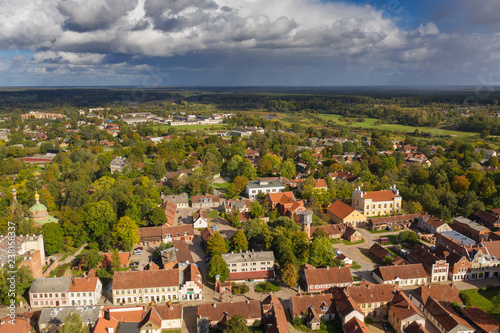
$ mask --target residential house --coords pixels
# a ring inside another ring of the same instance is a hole
[[[68,294],[69,296],[69,300],[68,304],[72,306],[79,305],[96,305],[98,302],[102,294],[102,284],[98,277],[81,277],[79,278],[73,277],[69,286]]]
[[[331,173],[327,174],[331,177],[332,180],[337,181],[343,181],[352,182],[358,179],[358,176],[356,176],[346,171],[341,170]]]
[[[140,244],[147,245],[159,244],[160,242],[167,243],[176,240],[191,241],[194,237],[194,229],[193,224],[187,224],[189,225],[169,226],[165,225],[153,227],[143,227],[139,228],[140,238]]]
[[[197,229],[202,228],[207,228],[208,226],[208,214],[200,209],[193,215],[193,228]]]
[[[266,333],[288,333],[288,323],[284,307],[280,300],[275,296],[271,294],[264,299],[261,303],[262,309],[262,320],[264,329]]]
[[[306,295],[292,296],[289,301],[289,307],[290,313],[292,318],[299,317],[303,318],[307,316],[309,311],[309,308],[313,308],[316,315],[321,319],[328,321],[335,319],[336,315],[336,308],[335,301],[332,293],[327,293],[323,294],[314,294]]]
[[[167,225],[172,226],[177,222],[176,217],[177,205],[170,201],[168,201],[163,204],[160,207],[164,212],[167,219]]]
[[[417,213],[418,214],[398,215],[391,216],[385,217],[373,217],[368,220],[368,228],[371,230],[399,229],[409,228],[416,218],[417,218],[421,215]]]
[[[357,230],[350,226],[347,226],[345,232],[342,236],[345,239],[352,243],[357,242],[359,242],[363,240],[361,233]]]
[[[458,252],[460,255],[469,256],[468,249],[476,245],[475,241],[467,237],[456,231],[452,230],[453,231],[447,231],[440,233],[436,234],[436,246],[443,245],[448,247],[453,250]]]
[[[470,278],[471,265],[468,259],[469,256],[462,255],[447,246],[441,244],[436,246],[432,251],[438,258],[446,260],[449,265],[449,280],[454,281],[462,281],[469,280]]]
[[[256,321],[262,319],[261,305],[259,300],[249,300],[242,302],[219,302],[211,304],[205,303],[198,305],[197,310],[197,324],[199,332],[206,331],[202,327],[206,327],[207,332],[209,327],[219,328],[221,329],[225,328],[227,321],[238,314],[242,316],[248,326],[250,326]]]
[[[370,256],[380,263],[382,263],[386,257],[392,258],[392,256],[390,252],[386,249],[377,243],[375,243],[370,247],[369,252]]]
[[[405,333],[429,333],[429,331],[423,325],[416,322],[414,322],[409,325],[402,331]]]
[[[328,191],[328,186],[325,180],[326,179],[314,179],[315,187],[316,190],[321,190]]]
[[[351,267],[353,263],[353,260],[349,258],[344,254],[342,254],[337,256],[334,258],[343,262],[345,267]]]
[[[189,264],[186,269],[182,272],[181,279],[181,285],[179,291],[179,299],[184,301],[199,300],[203,300],[203,291],[202,276],[199,269],[197,265],[193,264]]]
[[[451,284],[430,284],[425,286],[421,286],[416,289],[412,290],[409,294],[410,299],[422,312],[428,299],[431,297],[439,301],[447,303],[456,303],[461,304],[463,303],[460,297],[460,292],[454,284],[450,283]]]
[[[491,231],[486,227],[470,220],[462,216],[458,216],[460,217],[455,217],[453,222],[452,229],[478,242],[483,241],[488,239],[488,235]]]
[[[353,226],[364,225],[366,224],[366,217],[360,212],[356,210],[350,206],[344,203],[340,200],[336,200],[335,202],[328,206],[327,210],[327,214],[330,219],[335,223],[349,223]]]
[[[31,307],[58,306],[70,306],[68,293],[72,278],[39,278],[34,280],[29,290],[30,303]]]
[[[168,201],[176,205],[177,208],[189,208],[189,197],[187,193],[180,193],[182,194],[165,196],[162,193],[162,196],[161,196],[164,203]]]
[[[252,199],[257,197],[260,193],[264,194],[273,193],[284,192],[285,187],[282,183],[276,180],[271,181],[260,179],[258,179],[253,181],[249,181],[245,188],[245,193],[248,198]]]
[[[487,333],[500,333],[500,323],[496,320],[487,314],[482,310],[475,306],[468,308],[462,309],[462,315],[466,320],[470,324],[477,329],[476,332]]]
[[[405,328],[414,322],[415,322],[421,325],[425,325],[426,319],[424,315],[410,300],[403,291],[398,291],[398,292],[393,299],[389,308],[389,314],[388,318],[391,325],[396,331],[398,333],[403,333]]]
[[[474,329],[462,318],[451,308],[451,306],[443,302],[438,301],[432,297],[429,297],[424,308],[424,314],[440,332],[445,333],[453,333],[457,332],[464,333],[474,333]]]
[[[190,249],[186,242],[177,240],[172,240],[172,248],[165,249],[160,252],[160,256],[162,261],[162,269],[169,269],[178,268],[182,271],[187,268],[189,264],[194,262]]]
[[[179,291],[180,274],[178,269],[170,270],[157,270],[137,271],[115,272],[113,276],[112,293],[112,298],[113,304],[132,304],[149,303],[153,301],[158,302],[175,301],[179,299],[178,289]]]
[[[202,240],[206,245],[208,241],[215,233],[215,232],[219,231],[219,230],[218,226],[214,225],[215,226],[204,228],[206,229],[202,230],[200,234],[201,234]]]
[[[31,327],[29,318],[25,318],[17,317],[12,318],[9,316],[5,317],[0,319],[0,333],[30,333]]]
[[[353,318],[345,323],[342,328],[344,333],[370,333],[370,331],[363,321],[361,320],[357,317],[353,317]]]
[[[451,231],[452,229],[449,225],[437,218],[431,215],[427,214],[421,214],[416,220],[417,227],[427,233],[440,233],[448,231]]]
[[[353,286],[345,288],[345,293],[347,294],[358,304],[363,316],[372,318],[375,321],[381,321],[389,314],[389,306],[395,295],[400,289],[393,284],[372,284],[370,283],[365,285]]]
[[[250,200],[246,199],[241,200],[239,199],[230,199],[224,201],[224,210],[226,214],[233,212],[234,210],[238,210],[241,213],[246,212],[250,212],[250,204],[251,204]]]
[[[125,157],[117,156],[119,157],[115,157],[110,163],[110,165],[111,173],[118,172],[123,172],[125,168],[126,164],[126,159]]]
[[[420,285],[425,284],[429,282],[429,277],[424,268],[422,264],[408,264],[410,265],[386,266],[381,266],[376,268],[373,272],[373,276],[375,280],[379,283],[384,284],[395,284],[399,286]]]
[[[272,251],[259,251],[255,252],[251,251],[245,251],[247,252],[227,253],[221,255],[228,267],[230,271],[228,280],[233,281],[258,280],[256,281],[272,279],[274,278],[274,266],[275,258]]]
[[[71,313],[75,313],[79,315],[84,327],[88,327],[91,332],[96,324],[100,316],[101,308],[100,306],[72,306],[70,307],[50,307],[42,309],[38,321],[38,332],[52,331],[56,331],[65,324],[66,319]]]
[[[191,199],[191,204],[192,208],[199,209],[215,208],[218,209],[221,205],[223,203],[223,199],[216,195],[212,195],[206,194],[202,196],[192,196]]]
[[[396,257],[388,264],[396,266],[399,265],[405,265],[409,264],[408,262],[399,256]]]
[[[427,273],[430,277],[430,280],[432,283],[444,281],[447,281],[449,273],[449,263],[445,260],[439,258],[419,244],[414,246],[411,250],[409,254],[409,262],[412,264],[422,264]]]
[[[359,186],[352,194],[352,208],[361,212],[367,217],[395,214],[399,213],[401,211],[402,197],[394,184],[390,189],[391,190],[379,191],[363,192]]]
[[[265,200],[268,204],[270,209],[275,209],[280,203],[285,209],[289,209],[294,202],[296,202],[296,199],[292,191],[286,191],[288,192],[269,193],[266,195]]]
[[[471,279],[491,278],[498,279],[500,276],[500,241],[489,240],[485,242],[480,243],[480,246],[473,250],[474,257],[471,261]]]
[[[500,217],[492,212],[492,209],[488,212],[487,212],[483,210],[479,210],[474,213],[475,221],[486,227],[490,229],[495,228],[500,228]]]
[[[138,326],[140,333],[159,333],[175,329],[179,330],[182,328],[183,318],[183,306],[179,304],[173,304],[169,305],[162,305],[154,306],[148,309],[145,314]]]
[[[352,275],[348,267],[337,267],[315,268],[306,264],[301,273],[301,283],[305,291],[310,292],[322,292],[334,287],[340,287],[351,286],[353,283]]]

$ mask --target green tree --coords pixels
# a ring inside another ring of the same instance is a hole
[[[225,197],[227,199],[232,199],[236,197],[239,193],[236,192],[235,187],[233,183],[232,183],[226,188]]]
[[[215,277],[216,275],[220,275],[220,281],[223,282],[229,277],[229,269],[227,266],[227,264],[223,258],[219,255],[216,255],[212,256],[208,264],[207,268],[206,279],[211,282],[215,282]]]
[[[243,192],[245,188],[248,183],[248,178],[244,176],[239,176],[235,177],[232,183],[234,187],[234,190],[236,194],[239,194]]]
[[[334,259],[335,255],[331,242],[326,238],[319,238],[313,240],[311,244],[310,251],[310,256],[309,261],[313,266],[318,267],[324,267],[328,265]]]
[[[297,287],[298,275],[297,269],[294,265],[288,264],[281,271],[281,278],[282,280],[288,287],[295,288]]]
[[[289,159],[288,159],[280,165],[280,172],[281,176],[286,178],[288,179],[292,179],[295,177],[296,173],[296,169],[293,160]]]
[[[64,245],[64,234],[63,230],[59,224],[55,223],[47,223],[42,226],[42,232],[44,240],[44,245],[47,255],[51,255],[59,252],[63,249]]]
[[[249,330],[247,326],[246,327],[246,322],[242,315],[238,314],[237,314],[231,318],[227,323],[227,333],[249,333]]]
[[[58,332],[61,333],[86,333],[90,332],[88,327],[83,325],[80,315],[76,313],[72,312],[65,318],[64,325],[60,328]]]
[[[116,221],[116,215],[110,203],[106,201],[97,201],[99,202],[88,203],[80,207],[79,212],[87,228],[91,241],[97,241],[103,244],[103,239]]]
[[[157,156],[154,160],[151,170],[151,174],[154,178],[158,180],[162,178],[167,174],[167,170],[165,166],[165,161],[162,159],[158,157]]]
[[[418,243],[419,242],[419,238],[417,234],[415,232],[406,230],[408,231],[406,231],[401,232],[398,236],[399,240],[404,243],[408,243],[414,245]]]
[[[248,249],[248,241],[243,230],[239,229],[241,230],[237,230],[235,234],[231,237],[230,242],[231,249],[235,252],[243,251],[247,251]]]
[[[161,225],[168,223],[168,220],[166,216],[164,210],[159,207],[155,207],[152,211],[149,217],[149,224],[154,226]]]
[[[114,248],[111,252],[112,252],[111,259],[111,264],[113,271],[119,271],[121,268],[121,260],[120,255],[118,249]]]
[[[256,218],[261,217],[265,215],[265,211],[261,204],[257,201],[252,201],[250,207],[250,211],[253,217]]]
[[[86,203],[90,198],[89,193],[88,195],[87,187],[83,181],[73,181],[75,182],[70,182],[66,188],[66,193],[64,197],[64,205],[71,207],[72,209],[76,209],[80,207]]]
[[[130,251],[135,244],[140,241],[139,229],[136,223],[128,216],[123,216],[125,217],[120,218],[113,228],[112,235],[116,242],[120,243],[125,251]]]
[[[21,259],[19,256],[13,263],[9,262],[5,264],[3,268],[0,268],[0,300],[3,304],[7,305],[11,305],[11,301],[13,298],[17,304],[18,298],[25,293],[25,292],[31,285],[34,280],[31,270],[25,266],[20,267]],[[11,281],[15,281],[13,285],[15,289],[15,295],[11,295]]]
[[[210,238],[207,243],[207,254],[211,257],[215,255],[219,255],[227,252],[226,245],[226,243],[220,232],[216,232]]]
[[[104,258],[105,257],[99,254],[99,250],[94,248],[90,248],[83,256],[83,263],[88,271],[92,269],[96,269],[98,265]]]

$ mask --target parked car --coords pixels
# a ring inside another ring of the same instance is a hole
[[[132,268],[138,268],[139,266],[139,262],[134,262],[132,263],[131,263],[129,267]]]
[[[134,255],[138,255],[142,254],[142,250],[140,249],[135,249],[133,252]]]

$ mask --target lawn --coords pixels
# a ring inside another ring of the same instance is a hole
[[[220,215],[218,215],[218,211],[212,210],[214,211],[210,211],[208,214],[208,218],[216,218]]]
[[[357,262],[353,261],[352,265],[348,268],[355,269],[360,269],[362,268],[361,265],[360,266]]]
[[[216,131],[224,129],[225,124],[218,124],[198,125],[180,125],[176,126],[164,125],[160,125],[156,124],[156,126],[160,127],[160,129],[165,131],[173,127],[173,128],[177,128],[179,130],[191,130],[196,131],[194,130],[204,129],[209,131],[211,130]]]
[[[342,240],[342,242],[346,245],[356,245],[364,243],[365,241],[363,238],[362,240],[355,242],[351,242],[347,240]]]
[[[270,292],[277,292],[281,290],[281,289],[278,283],[274,282],[264,282],[256,285],[255,284],[254,290],[257,292],[267,293]]]
[[[408,126],[396,124],[375,124],[379,120],[375,118],[364,118],[365,122],[353,122],[350,124],[339,120],[344,116],[339,115],[327,114],[322,114],[317,116],[328,121],[332,121],[341,126],[353,127],[357,128],[387,130],[391,131],[404,132],[413,132],[417,129],[421,132],[428,132],[436,136],[440,136],[444,135],[468,137],[473,136],[477,136],[477,133],[466,132],[456,131],[430,127],[420,127]]]
[[[495,296],[498,296],[499,294],[500,287],[489,287],[485,290],[481,290],[484,288],[478,289],[474,289],[464,290],[460,292],[461,296],[465,294],[469,296],[471,300],[472,305],[474,305],[481,309],[497,320],[500,320],[500,313],[488,313],[492,305],[491,299]]]
[[[227,187],[232,183],[228,182],[225,182],[221,183],[212,183],[212,186],[218,188],[227,189]]]

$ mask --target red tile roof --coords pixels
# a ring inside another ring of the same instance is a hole
[[[275,296],[271,294],[262,301],[262,306],[263,318],[264,324],[266,328],[266,333],[288,333],[288,323],[284,309],[283,305],[279,299]]]
[[[340,200],[338,200],[328,206],[327,211],[338,217],[343,220],[345,218],[353,212],[355,211],[352,207],[344,203]]]
[[[95,327],[93,331],[93,333],[109,333],[109,328],[112,328],[114,332],[116,332],[119,322],[113,317],[112,316],[109,320],[102,317],[100,318],[99,318]]]
[[[304,272],[305,281],[309,287],[309,285],[316,285],[337,284],[352,283],[353,281],[351,272],[348,267],[330,267],[332,268],[327,268],[305,269]]]
[[[354,333],[370,333],[370,332],[366,325],[360,320],[356,317],[354,316],[351,320],[347,321],[344,325],[344,330],[345,332]]]
[[[362,197],[366,199],[372,199],[372,202],[376,202],[393,201],[393,200],[396,196],[396,194],[391,190],[385,190],[381,191],[373,191],[363,192],[363,196]]]
[[[416,279],[427,278],[428,276],[422,264],[408,264],[410,265],[386,266],[381,266],[375,269],[373,273],[380,277],[384,281],[391,281],[397,278],[405,280],[408,279]]]
[[[496,320],[488,315],[482,310],[475,306],[471,306],[473,307],[467,308],[462,310],[462,314],[474,324],[480,328],[485,332],[490,333],[500,328],[500,323]]]
[[[0,326],[0,333],[29,333],[31,328],[30,321],[31,320],[27,319],[19,317],[15,317],[14,321],[14,325],[9,323],[12,319],[11,317],[5,317],[1,319],[0,320],[5,323],[4,324]]]
[[[91,277],[83,277],[77,278],[73,277],[70,284],[69,288],[69,292],[95,292],[99,278],[95,277],[89,278]]]
[[[207,318],[211,322],[218,321],[222,320],[225,313],[230,318],[239,313],[246,320],[261,319],[261,306],[260,301],[256,300],[249,300],[251,301],[228,303],[223,303],[221,302],[210,304],[207,303],[201,304],[197,307],[197,316],[200,318]]]
[[[314,179],[315,183],[315,187],[318,188],[327,188],[328,186],[325,180],[323,179]]]
[[[114,290],[119,289],[130,289],[159,287],[174,286],[179,286],[179,269],[174,269],[172,270],[160,270],[156,271],[152,270],[146,271],[137,271],[115,272],[113,276],[113,282],[112,287]]]
[[[114,318],[119,322],[135,322],[139,323],[143,317],[144,309],[143,307],[127,307],[123,308],[108,308],[107,310],[109,314],[110,318]]]
[[[165,214],[169,225],[172,226],[176,223],[175,218],[177,207],[177,205],[170,201],[167,201],[167,202],[161,205],[161,207]]]
[[[274,278],[274,270],[265,270],[267,271],[263,271],[243,272],[229,273],[229,277],[228,280],[246,280],[265,279],[269,279]]]

